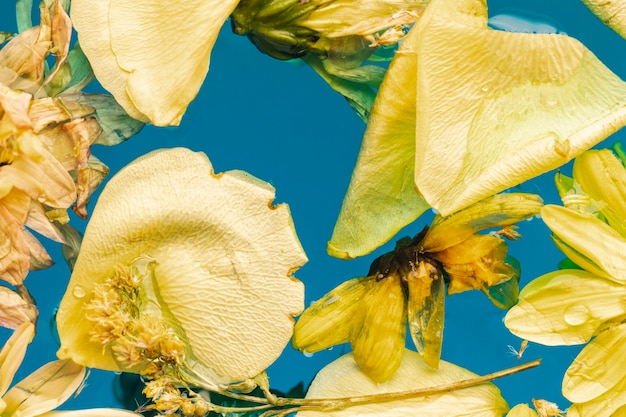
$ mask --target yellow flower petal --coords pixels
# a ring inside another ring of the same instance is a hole
[[[582,403],[576,403],[571,405],[568,410],[567,417],[586,417],[590,416],[597,417],[622,417],[626,416],[626,378],[622,378],[614,387],[603,394],[590,401]]]
[[[406,305],[399,275],[389,275],[373,285],[359,305],[362,310],[363,322],[361,327],[354,337],[351,344],[355,360],[365,374],[375,381],[380,382],[386,381],[394,375],[401,362],[405,344],[406,320],[407,320]]]
[[[21,324],[13,333],[4,345],[0,353],[0,396],[6,392],[10,385],[17,370],[21,364],[25,355],[27,347],[35,333],[35,327],[32,323],[27,321]]]
[[[434,386],[472,378],[477,376],[469,371],[442,360],[438,370],[433,369],[424,363],[420,355],[410,350],[405,350],[400,367],[392,379],[383,383],[374,383],[356,365],[352,354],[344,355],[321,370],[314,379],[305,398],[333,398],[398,392]],[[495,385],[487,383],[469,388],[441,394],[402,400],[356,406],[337,411],[322,412],[304,411],[298,413],[298,417],[341,417],[345,416],[416,417],[444,416],[448,417],[461,416],[500,417],[508,410],[508,406]]]
[[[620,324],[603,331],[585,346],[568,369],[563,380],[563,395],[572,402],[584,402],[592,400],[610,390],[626,376],[626,363],[621,363],[626,360],[626,324]]]
[[[626,3],[622,0],[581,0],[603,23],[612,29],[622,37],[626,38]]]
[[[610,225],[623,236],[626,237],[626,169],[609,149],[588,151],[577,157],[574,163],[573,171],[574,179],[580,186],[583,192],[589,196],[595,205],[600,209]]]
[[[592,337],[603,324],[609,321],[618,321],[626,318],[626,306],[622,301],[626,295],[626,287],[581,270],[561,270],[549,273],[533,281],[521,292],[518,304],[509,310],[505,318],[505,326],[518,337],[547,345],[569,345],[585,343]]]
[[[543,205],[542,200],[538,195],[522,193],[506,193],[492,196],[478,202],[460,211],[448,216],[436,216],[432,224],[422,242],[422,250],[431,253],[439,252],[456,245],[466,240],[477,232],[486,229],[511,225],[539,214]]]
[[[287,205],[271,206],[275,191],[270,185],[238,170],[215,175],[206,155],[178,148],[153,152],[133,162],[112,178],[103,191],[87,228],[68,289],[60,305],[57,320],[62,345],[58,354],[63,358],[69,357],[86,366],[115,370],[120,370],[109,349],[90,339],[91,322],[85,317],[85,308],[98,284],[115,275],[119,268],[128,267],[139,258],[148,256],[156,262],[152,278],[141,286],[155,292],[146,308],[163,315],[175,329],[182,329],[178,336],[187,343],[191,353],[187,367],[196,363],[198,373],[206,372],[227,382],[238,381],[256,376],[277,358],[292,335],[293,317],[303,310],[303,285],[290,275],[307,260],[295,233]]]
[[[579,254],[575,260],[581,267],[586,268],[588,264],[590,272],[604,271],[602,276],[622,283],[626,282],[626,239],[612,228],[592,215],[583,213],[560,206],[548,205],[541,209],[541,217],[560,242]]]
[[[65,402],[76,390],[82,382],[85,374],[85,368],[74,363],[70,360],[57,360],[44,365],[14,386],[4,395],[3,399],[6,403],[5,415],[14,415],[22,417],[34,417],[54,409]]]
[[[508,412],[507,417],[537,417],[537,413],[528,406],[528,404],[519,404],[514,407]]]
[[[99,81],[116,99],[131,116],[144,121],[148,120],[155,125],[178,125],[188,105],[195,97],[208,71],[211,50],[221,27],[239,0],[190,0],[183,4],[162,0],[146,0],[129,2],[125,0],[107,0],[94,2],[89,0],[77,0],[72,2],[71,16],[77,31],[81,47],[88,58]]]
[[[563,35],[511,33],[490,29],[487,25],[487,9],[485,1],[461,0],[432,0],[408,36],[415,39],[417,62],[417,110],[405,107],[403,111],[416,113],[416,141],[415,182],[418,189],[429,203],[443,215],[447,215],[490,195],[515,185],[563,164],[616,131],[626,123],[626,85],[577,40]],[[396,76],[390,69],[387,77]]]
[[[135,413],[130,411],[117,409],[107,408],[95,408],[93,409],[78,410],[66,411],[53,411],[41,414],[36,417],[139,417],[143,415]]]
[[[363,140],[357,163],[327,250],[331,256],[348,259],[368,254],[392,238],[398,231],[421,215],[429,206],[426,202],[416,191],[413,183],[415,144],[415,121],[410,109],[415,109],[415,55],[412,49],[416,39],[406,39],[399,49],[389,68],[388,73],[393,69],[394,77],[385,77],[377,96]]]

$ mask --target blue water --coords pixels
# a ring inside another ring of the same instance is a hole
[[[295,274],[306,286],[307,305],[344,280],[367,273],[371,260],[394,247],[391,243],[367,257],[351,261],[341,261],[328,256],[325,250],[357,157],[364,126],[341,97],[334,93],[309,67],[276,61],[261,54],[244,38],[233,35],[227,24],[214,49],[209,75],[197,98],[191,105],[180,127],[166,129],[147,127],[136,137],[114,148],[94,147],[93,153],[115,172],[139,155],[156,148],[182,146],[207,153],[217,171],[241,169],[272,183],[277,188],[277,201],[290,204],[297,232],[310,261]],[[518,364],[517,358],[509,353],[507,345],[519,346],[520,340],[509,333],[502,323],[504,312],[496,308],[478,291],[447,297],[445,334],[442,358],[481,374]],[[489,4],[494,26],[523,31],[553,30],[578,38],[614,71],[626,80],[626,60],[619,51],[626,51],[626,41],[601,24],[581,3],[568,0],[528,1],[493,0]],[[580,349],[575,347],[542,347],[531,343],[522,360],[543,357],[543,364],[538,368],[500,380],[497,384],[511,405],[543,397],[566,408],[567,403],[560,393],[562,374]],[[49,252],[58,263],[46,271],[30,273],[27,283],[42,310],[37,337],[30,349],[26,363],[19,376],[54,358],[55,343],[48,324],[70,274],[56,245],[48,244]],[[539,219],[521,223],[520,232],[528,238],[510,244],[510,253],[522,262],[522,285],[541,274],[555,269],[562,256],[553,246],[546,228]],[[268,371],[272,387],[286,391],[300,381],[308,384],[319,369],[348,350],[342,346],[307,357],[287,346],[283,355]],[[117,375],[94,371],[79,397],[67,403],[67,409],[117,405],[111,389],[118,382]],[[522,185],[523,192],[540,192],[547,202],[559,202],[552,182],[553,172]],[[14,30],[12,4],[3,3],[0,7],[0,30]],[[423,228],[426,220],[421,219],[397,236],[413,235]],[[620,132],[602,144],[626,140],[625,134]],[[85,222],[73,218],[73,225],[83,229]]]

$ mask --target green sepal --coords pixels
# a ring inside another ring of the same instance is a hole
[[[521,272],[521,267],[519,261],[515,258],[511,256],[506,256],[505,262],[513,268],[514,272],[510,279],[496,285],[484,288],[483,291],[495,306],[501,309],[508,309],[517,303],[519,292],[519,283]]]

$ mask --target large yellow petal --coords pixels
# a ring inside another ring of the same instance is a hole
[[[515,406],[508,412],[507,417],[537,417],[537,413],[528,406],[528,404],[519,404]]]
[[[414,171],[415,137],[414,112],[416,107],[415,98],[415,84],[416,56],[413,51],[415,39],[406,39],[398,51],[387,72],[395,76],[385,76],[374,104],[358,158],[356,166],[328,247],[328,253],[335,257],[347,259],[368,254],[389,240],[402,228],[413,221],[430,207],[415,190],[413,182]]]
[[[93,68],[96,77],[105,88],[109,90],[130,115],[144,121],[148,120],[155,125],[178,125],[188,105],[195,97],[208,71],[211,51],[221,27],[239,0],[192,0],[180,3],[163,0],[144,0],[131,2],[124,0],[74,0],[71,16],[77,30],[80,43]]]
[[[335,398],[398,392],[430,387],[472,378],[477,376],[469,371],[447,362],[441,361],[437,370],[433,369],[426,364],[418,353],[405,349],[400,367],[392,379],[383,383],[374,383],[356,365],[352,354],[344,355],[321,370],[314,379],[305,398]],[[356,416],[405,417],[427,417],[444,416],[448,417],[461,416],[500,417],[508,410],[508,406],[495,385],[488,383],[469,388],[445,393],[410,399],[355,406],[338,411],[321,412],[305,411],[297,413],[301,417],[343,417]]]
[[[89,332],[92,325],[85,317],[85,308],[95,287],[142,255],[156,260],[154,271],[154,298],[157,310],[184,332],[179,337],[187,342],[191,353],[187,366],[197,365],[199,372],[206,372],[229,382],[255,377],[277,358],[292,335],[293,317],[303,310],[303,285],[290,275],[307,260],[296,236],[288,207],[284,205],[271,206],[275,191],[270,185],[238,170],[215,175],[205,154],[178,148],[153,152],[133,162],[112,178],[103,191],[88,225],[69,285],[58,312],[57,321],[62,345],[58,353],[61,358],[70,357],[84,366],[120,370],[108,349],[90,339]],[[148,283],[142,285],[148,292]]]
[[[505,326],[518,337],[547,345],[571,345],[585,343],[607,322],[623,320],[626,316],[626,306],[622,301],[626,295],[626,287],[581,270],[560,270],[539,277],[522,290],[518,304],[509,310],[505,318]]]
[[[129,411],[120,409],[106,408],[95,408],[93,409],[78,410],[64,411],[53,411],[41,414],[36,417],[139,417],[143,415]]]
[[[561,242],[560,246],[566,245],[570,251],[575,251],[579,254],[575,262],[584,262],[578,264],[584,268],[589,264],[591,273],[599,269],[604,272],[602,276],[622,283],[626,282],[626,239],[605,223],[590,214],[583,213],[560,206],[552,205],[545,205],[541,211],[541,218],[552,231],[557,239]]]
[[[603,394],[590,401],[579,403],[575,403],[570,406],[568,410],[567,417],[586,417],[590,416],[597,417],[622,417],[626,416],[626,378],[622,378],[617,384]]]
[[[612,29],[622,37],[626,38],[626,3],[622,0],[581,0],[603,23]]]
[[[433,0],[408,36],[416,39],[415,52],[419,58],[417,68],[417,96],[415,181],[418,189],[430,204],[445,216],[490,195],[515,185],[561,165],[608,136],[626,124],[626,85],[577,40],[563,35],[511,33],[490,29],[487,25],[487,7],[484,0]]]
[[[563,380],[563,395],[572,402],[584,402],[589,401],[605,393],[626,377],[626,364],[621,362],[626,360],[626,324],[620,324],[603,331],[585,346],[568,369]]]

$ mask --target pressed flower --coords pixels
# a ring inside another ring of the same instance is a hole
[[[108,173],[108,168],[89,153],[92,143],[115,144],[131,136],[141,128],[141,124],[129,118],[111,97],[84,94],[78,91],[91,79],[77,48],[70,49],[71,23],[60,1],[46,0],[40,4],[41,25],[25,29],[0,49],[0,227],[0,273],[5,280],[19,289],[29,270],[41,269],[51,265],[52,261],[44,248],[26,227],[58,242],[64,242],[63,231],[69,219],[66,209],[72,206],[79,216],[87,217],[86,208],[90,195]],[[24,314],[14,315],[11,309],[19,303],[12,294],[13,302],[5,306],[0,324],[15,327],[18,316],[24,318]],[[55,55],[52,66],[49,61],[50,53]],[[30,14],[30,10],[23,9],[21,14]],[[32,304],[26,315],[31,315]],[[24,286],[20,294],[26,294]]]
[[[626,170],[609,151],[588,151],[575,161],[573,181],[560,190],[564,202],[573,202],[573,196],[587,196],[587,204],[575,204],[570,208],[548,205],[542,209],[541,216],[553,233],[553,239],[566,256],[583,269],[555,271],[535,279],[521,291],[519,303],[510,310],[505,319],[506,326],[515,334],[535,342],[551,345],[567,345],[587,343],[565,373],[562,386],[564,396],[574,403],[569,409],[568,416],[602,416],[618,415],[626,409],[626,374],[619,362],[623,359],[626,336],[626,306],[624,302],[626,295],[626,238],[620,233],[622,226],[618,221],[624,208],[618,206],[623,203],[621,184],[626,175]],[[583,198],[576,198],[576,202],[585,202]],[[566,185],[566,181],[559,179],[561,185]]]
[[[62,404],[74,394],[84,382],[85,376],[85,368],[76,364],[69,360],[58,360],[46,364],[9,389],[11,382],[25,355],[27,347],[34,335],[35,329],[33,323],[25,322],[18,326],[0,352],[0,411],[3,417],[65,417],[80,416],[95,417],[140,416],[129,411],[108,408],[68,411],[51,411]]]
[[[405,330],[407,319],[414,344],[429,366],[437,369],[441,351],[444,321],[444,276],[448,283],[448,294],[480,288],[499,308],[509,308],[517,299],[519,269],[515,261],[506,256],[507,245],[499,234],[512,238],[520,237],[510,229],[514,223],[535,216],[543,205],[536,195],[511,193],[496,195],[447,217],[436,216],[432,225],[412,239],[404,238],[397,243],[395,250],[376,259],[366,277],[355,278],[343,283],[307,308],[296,323],[292,343],[295,348],[308,352],[316,352],[337,344],[351,342],[355,360],[363,372],[375,381],[382,382],[391,379],[401,363],[405,340]],[[478,234],[481,230],[503,226],[503,231],[492,234]]]
[[[239,170],[215,174],[206,155],[179,148],[153,152],[131,163],[111,179],[103,190],[87,227],[71,279],[56,316],[61,343],[58,355],[89,367],[140,373],[154,379],[155,384],[167,379],[214,387],[218,384],[237,382],[253,378],[264,371],[280,354],[292,335],[293,317],[303,310],[303,286],[291,274],[307,260],[295,233],[288,207],[284,205],[273,206],[274,189],[269,185]],[[160,406],[166,407],[165,397],[160,398]],[[161,392],[152,385],[151,392]]]
[[[400,368],[393,377],[384,383],[375,383],[358,367],[352,354],[346,354],[325,367],[317,375],[309,388],[306,399],[353,397],[377,394],[384,394],[430,387],[473,378],[475,374],[461,367],[442,361],[439,369],[435,370],[429,367],[417,353],[403,349]],[[414,398],[358,405],[341,410],[323,411],[300,411],[297,415],[302,417],[325,416],[383,416],[387,417],[432,416],[501,416],[508,411],[508,406],[495,385],[487,383],[468,388],[454,391]]]
[[[487,8],[484,1],[458,0],[433,0],[427,7],[398,50],[382,84],[371,114],[356,167],[328,248],[331,255],[341,257],[356,257],[370,252],[388,240],[400,229],[415,219],[431,206],[443,215],[448,215],[494,193],[501,191],[561,165],[613,133],[626,123],[626,84],[608,69],[587,49],[575,39],[559,34],[510,33],[492,29],[487,26]],[[379,212],[389,213],[382,220]]]

